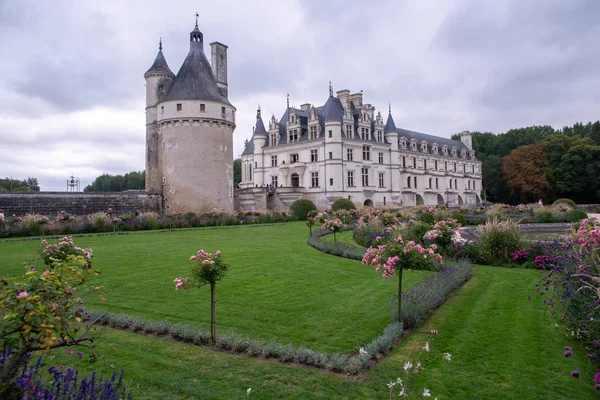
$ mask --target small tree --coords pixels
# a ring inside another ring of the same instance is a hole
[[[325,221],[321,227],[321,230],[330,230],[333,232],[334,236],[334,242],[337,242],[336,237],[336,233],[340,231],[344,226],[344,225],[341,220],[337,218],[332,218],[334,219],[329,219],[325,220]]]
[[[221,259],[221,252],[217,250],[214,254],[206,252],[201,249],[194,255],[190,256],[189,260],[197,262],[192,269],[192,277],[190,283],[190,278],[175,278],[174,282],[177,290],[181,289],[186,290],[189,285],[200,287],[206,284],[210,284],[211,292],[211,339],[214,344],[216,341],[216,282],[222,280],[227,273],[228,267]]]
[[[75,246],[71,237],[65,237],[57,244],[47,245],[46,241],[42,241],[41,257],[46,267],[27,266],[25,275],[18,277],[0,279],[0,346],[4,351],[6,357],[0,367],[0,398],[6,398],[15,388],[15,372],[32,351],[43,350],[49,353],[53,348],[71,346],[90,346],[94,338],[86,336],[93,323],[90,315],[83,309],[83,298],[85,293],[81,294],[81,288],[91,276],[100,273],[91,266],[91,249],[83,249]],[[101,287],[92,287],[89,291],[99,290]]]
[[[316,224],[318,215],[318,211],[314,210],[312,210],[307,213],[306,223],[309,229],[309,235],[312,235],[312,227]]]
[[[445,257],[449,255],[456,239],[460,236],[461,228],[461,224],[455,219],[450,218],[450,219],[438,221],[433,227],[433,229],[425,234],[425,239],[429,240],[437,245],[440,253]]]
[[[402,275],[403,269],[426,270],[433,270],[436,264],[441,263],[442,257],[434,252],[438,247],[434,244],[427,248],[413,241],[404,243],[402,236],[399,236],[391,240],[386,244],[380,244],[376,247],[369,247],[362,260],[362,264],[376,266],[376,272],[381,273],[383,278],[392,278],[397,274],[399,279],[398,288],[398,306],[397,310],[399,323],[401,318]]]

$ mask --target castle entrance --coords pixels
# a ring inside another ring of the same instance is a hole
[[[294,187],[299,187],[299,175],[297,173],[293,173],[291,176],[291,186]]]

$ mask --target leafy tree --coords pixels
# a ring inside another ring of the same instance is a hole
[[[114,175],[104,174],[98,177],[89,185],[84,188],[84,192],[118,192],[128,190],[143,190],[145,186],[145,171],[134,171],[124,174],[126,175]]]
[[[3,179],[0,179],[0,192],[29,192],[33,190],[39,191],[39,185],[37,185],[37,178],[29,178],[23,181],[16,179],[7,178]],[[30,179],[32,183],[35,183],[35,186],[30,186],[28,182]]]
[[[39,184],[37,178],[32,177],[28,177],[25,181],[25,182],[27,185],[32,191],[39,192],[40,190]]]
[[[233,160],[233,170],[234,188],[237,188],[239,184],[241,181],[241,158],[240,158]]]
[[[596,121],[596,122],[592,124],[590,131],[589,137],[594,141],[596,145],[600,145],[600,121]]]
[[[507,156],[502,159],[502,171],[506,180],[507,185],[512,192],[518,196],[521,203],[529,203],[541,199],[548,203],[552,191],[552,187],[545,175],[545,169],[548,164],[548,159],[541,144],[536,143],[531,145],[521,146],[514,150]]]

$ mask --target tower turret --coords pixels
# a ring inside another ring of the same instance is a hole
[[[384,129],[384,135],[387,142],[391,144],[391,150],[394,151],[398,150],[398,134],[396,126],[391,113],[391,106],[390,104],[389,109],[388,117]]]
[[[465,131],[467,130],[464,131],[460,133],[460,138],[461,142],[465,144],[465,145],[469,150],[473,150],[472,139],[472,133],[469,131]]]
[[[146,180],[146,191],[153,194],[162,194],[161,170],[159,160],[159,134],[157,124],[157,104],[162,100],[172,84],[175,76],[168,65],[162,51],[162,38],[159,42],[159,51],[151,67],[144,75],[146,82],[146,167],[145,182]]]
[[[261,110],[259,105],[257,110],[256,123],[253,134],[252,138],[255,144],[255,149],[260,149],[265,146],[268,136],[261,115]]]

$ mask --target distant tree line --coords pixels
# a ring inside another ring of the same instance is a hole
[[[498,135],[488,132],[473,132],[473,145],[477,157],[482,161],[483,175],[483,188],[488,201],[512,204],[542,200],[548,202],[558,198],[569,198],[578,203],[600,203],[600,121],[585,124],[579,123],[556,130],[550,126],[535,126],[510,130]],[[459,135],[454,135],[453,139],[460,140]]]
[[[89,185],[84,188],[84,192],[118,192],[128,190],[144,190],[145,186],[145,171],[135,171],[120,175],[114,175],[104,174],[98,177]]]
[[[40,190],[39,184],[37,178],[29,177],[24,180],[13,179],[8,177],[0,180],[0,192],[39,192]]]

